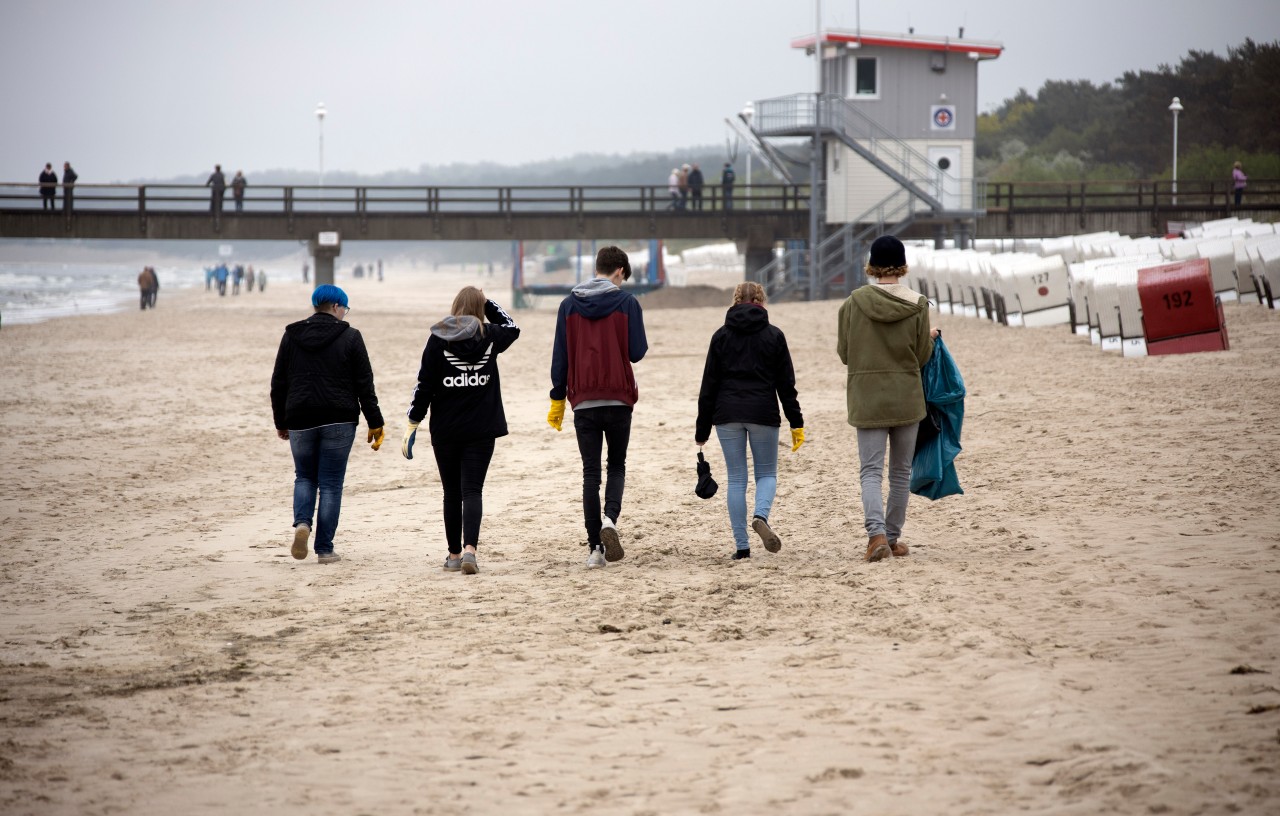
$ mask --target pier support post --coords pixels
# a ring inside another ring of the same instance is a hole
[[[335,277],[335,258],[340,255],[341,247],[338,232],[321,232],[309,241],[309,249],[314,261],[314,281],[317,286],[325,284],[333,285]]]

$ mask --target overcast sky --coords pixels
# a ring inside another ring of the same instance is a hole
[[[301,0],[0,0],[0,181],[34,181],[45,161],[71,160],[84,183],[163,178],[209,171],[216,161],[229,171],[318,167],[317,102],[325,102],[325,168],[371,173],[436,164],[485,161],[512,164],[577,154],[653,151],[725,142],[724,120],[749,100],[814,90],[813,62],[788,42],[814,29],[814,0],[453,0],[305,2]],[[1248,37],[1265,42],[1280,39],[1280,0],[1078,0],[1048,3],[1037,0],[861,0],[863,30],[948,35],[1003,42],[1006,53],[979,68],[980,108],[988,111],[1023,87],[1034,93],[1046,79],[1114,80],[1125,71],[1176,63],[1189,48],[1224,53]],[[856,0],[823,0],[822,26],[853,29],[859,23]]]

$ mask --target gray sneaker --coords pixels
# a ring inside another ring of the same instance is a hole
[[[461,570],[463,574],[472,575],[478,573],[478,566],[475,553],[465,552],[461,556]]]
[[[604,568],[606,565],[606,557],[604,551],[597,548],[593,548],[590,553],[586,562],[586,568],[591,569]]]
[[[622,560],[624,556],[624,550],[621,544],[619,534],[615,524],[609,517],[605,516],[602,520],[600,536],[604,549],[605,559],[610,562],[614,562]]]
[[[460,555],[456,556],[452,554],[448,554],[444,562],[443,569],[446,571],[460,571],[462,568]]]
[[[752,523],[752,528],[760,538],[765,548],[768,552],[775,553],[781,549],[782,543],[780,539],[768,524],[767,520],[759,516],[754,516]]]
[[[297,524],[294,529],[294,535],[291,552],[292,557],[298,560],[303,560],[307,558],[309,552],[308,541],[311,531],[310,527],[306,524]]]
[[[324,564],[335,563],[342,560],[342,556],[335,552],[331,551],[326,553],[317,553],[317,559],[320,564]]]

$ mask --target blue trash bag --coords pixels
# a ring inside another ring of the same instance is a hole
[[[937,428],[937,434],[918,445],[913,459],[910,492],[934,500],[950,495],[963,494],[954,464],[955,457],[962,451],[960,443],[964,411],[965,386],[958,367],[940,336],[934,340],[934,349],[931,357],[921,371],[926,405],[933,423]]]

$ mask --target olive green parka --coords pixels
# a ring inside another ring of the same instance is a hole
[[[928,302],[925,297],[899,284],[885,286],[870,284],[855,290],[840,307],[838,323],[837,353],[847,368],[847,397],[848,423],[857,428],[888,428],[917,423],[925,417],[926,411],[920,371],[932,354],[933,345],[930,333]]]

